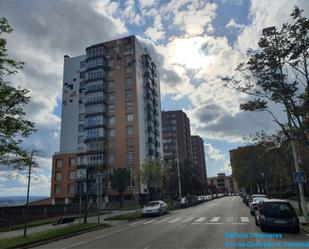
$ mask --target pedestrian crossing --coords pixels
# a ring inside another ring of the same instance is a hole
[[[234,216],[226,217],[216,216],[212,217],[208,217],[202,216],[204,217],[160,217],[153,219],[144,219],[130,224],[130,226],[144,225],[151,224],[159,224],[166,223],[171,224],[180,223],[185,224],[183,223],[200,224],[249,224],[251,220],[247,217],[232,217]]]

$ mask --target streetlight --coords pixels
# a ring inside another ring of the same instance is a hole
[[[291,115],[288,110],[287,113],[287,117],[288,121],[289,133],[290,139],[289,137],[291,147],[292,149],[293,160],[296,173],[300,171],[298,154],[297,152],[297,148],[295,140],[295,136],[294,136],[292,131],[291,130],[292,126],[291,121]],[[276,28],[275,26],[271,26],[273,27],[264,28],[262,32],[266,36],[274,35],[275,39],[276,49],[278,58],[280,73],[280,75],[283,76],[283,71],[281,63],[281,59],[278,46],[278,42]],[[305,199],[303,186],[301,182],[297,182],[300,195],[300,198],[301,206],[306,223],[308,222],[307,208]],[[281,80],[282,87],[284,88],[284,78],[282,76]]]

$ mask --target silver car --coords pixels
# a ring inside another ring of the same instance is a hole
[[[167,204],[164,202],[159,200],[157,201],[153,201],[149,202],[145,205],[144,206],[142,210],[142,216],[144,217],[148,216],[152,216],[166,214],[168,211]]]

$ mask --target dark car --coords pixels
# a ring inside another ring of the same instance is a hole
[[[289,202],[285,200],[273,199],[265,199],[259,203],[257,209],[255,213],[255,222],[257,226],[260,226],[261,231],[265,231],[268,229],[275,229],[294,232],[299,234],[300,226],[299,219],[293,208]]]

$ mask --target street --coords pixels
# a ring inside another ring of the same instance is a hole
[[[143,249],[158,248],[234,248],[237,246],[232,242],[238,242],[242,243],[253,242],[259,243],[268,242],[280,242],[282,246],[286,242],[305,242],[309,241],[309,237],[304,233],[298,234],[291,234],[283,233],[283,238],[279,239],[259,238],[239,238],[235,239],[226,237],[227,233],[234,233],[241,234],[256,233],[259,235],[265,235],[255,224],[254,217],[250,215],[249,210],[242,202],[240,196],[228,196],[198,205],[190,208],[174,211],[169,214],[159,217],[148,218],[117,225],[110,228],[95,231],[43,245],[38,248],[139,248]],[[238,244],[238,247],[249,248],[243,244]],[[267,233],[270,237],[273,232]],[[257,248],[253,246],[250,248]]]

